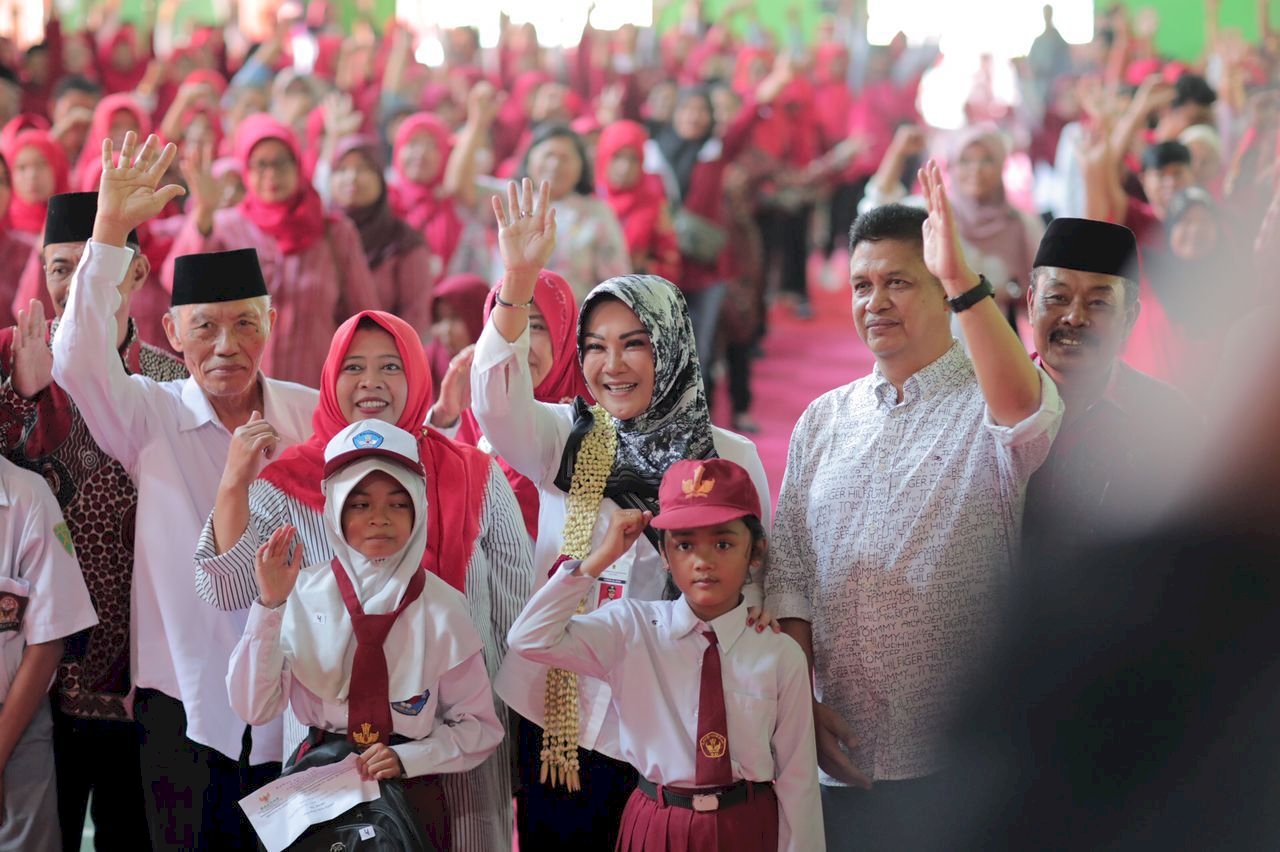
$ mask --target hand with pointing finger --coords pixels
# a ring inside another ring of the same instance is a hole
[[[247,488],[257,476],[264,461],[272,457],[280,441],[278,431],[255,410],[250,416],[250,420],[235,430],[233,434],[222,479],[222,487],[242,490]]]

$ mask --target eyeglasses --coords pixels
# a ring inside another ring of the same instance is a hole
[[[248,170],[256,175],[260,175],[270,171],[278,174],[286,172],[295,166],[294,160],[289,157],[282,157],[272,160],[266,160],[250,161],[248,164]]]

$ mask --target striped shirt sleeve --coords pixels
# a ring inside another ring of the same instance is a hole
[[[507,633],[532,593],[533,583],[532,543],[524,524],[518,503],[508,481],[496,463],[491,463],[482,512],[482,528],[478,546],[484,551],[489,567],[492,630],[499,658],[505,657],[507,649]]]

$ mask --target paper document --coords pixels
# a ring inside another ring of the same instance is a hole
[[[281,852],[310,826],[335,818],[359,804],[381,797],[378,781],[361,779],[357,767],[357,755],[353,752],[340,762],[313,768],[277,779],[240,800],[239,804],[268,852]]]

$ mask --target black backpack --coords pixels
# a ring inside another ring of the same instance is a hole
[[[379,781],[381,797],[370,802],[358,804],[334,819],[310,827],[287,848],[287,852],[441,852],[417,823],[399,779]],[[333,737],[312,746],[282,774],[286,775],[341,761],[356,749],[348,739]]]

